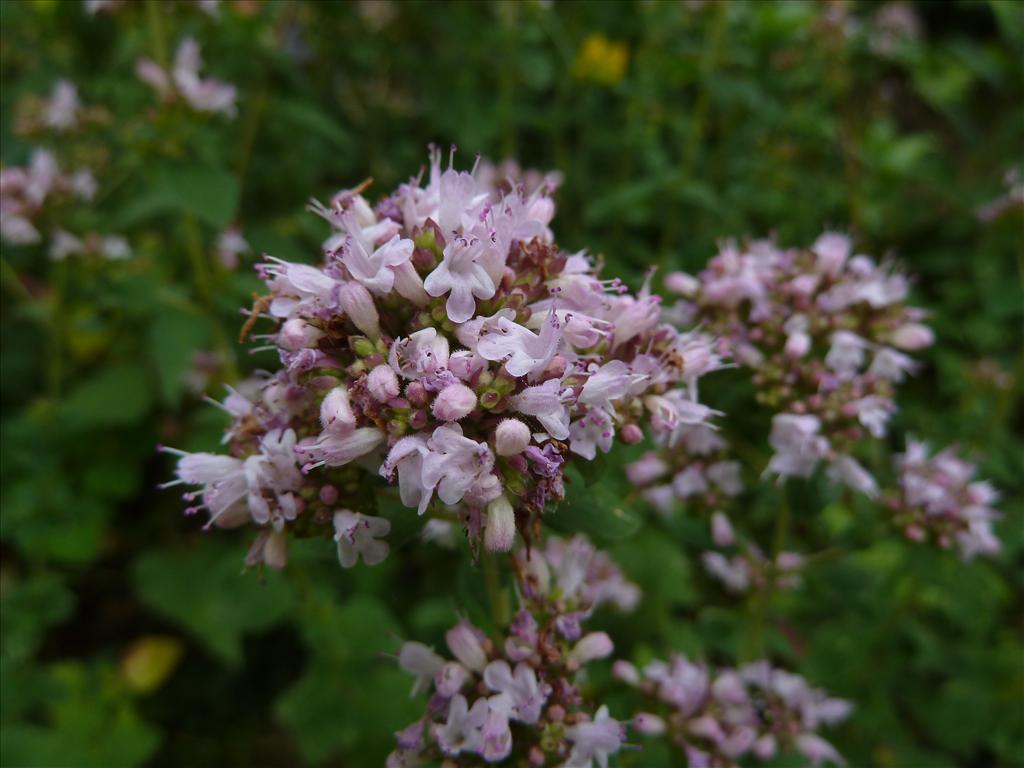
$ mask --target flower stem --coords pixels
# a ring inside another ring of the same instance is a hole
[[[764,655],[765,635],[769,608],[777,582],[777,561],[784,546],[788,530],[790,515],[790,508],[784,486],[781,490],[778,512],[775,521],[771,559],[766,567],[767,582],[751,599],[752,620],[745,639],[742,656],[745,661],[752,661]]]
[[[506,626],[510,619],[507,596],[501,585],[498,563],[495,554],[488,552],[484,552],[481,557],[484,576],[491,612],[492,619],[498,628]]]

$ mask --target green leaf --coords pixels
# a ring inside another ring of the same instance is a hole
[[[74,605],[74,596],[55,574],[45,574],[24,580],[7,576],[0,585],[0,609],[5,619],[0,625],[0,646],[4,657],[19,660],[28,658],[33,654],[48,628],[70,616]]]
[[[161,395],[167,404],[176,405],[180,400],[185,381],[185,375],[194,362],[196,352],[207,345],[210,334],[209,321],[202,316],[175,310],[165,310],[150,329],[150,349],[155,361]]]
[[[218,229],[222,229],[230,223],[234,216],[238,205],[240,190],[239,182],[232,173],[224,169],[189,166],[167,166],[153,171],[153,181],[124,208],[116,220],[117,227],[123,229],[145,222],[157,216],[184,210],[193,214],[202,221]]]
[[[242,573],[242,552],[236,547],[206,541],[190,550],[146,554],[135,564],[134,572],[136,589],[141,600],[152,609],[188,631],[225,662],[235,665],[242,661],[241,639],[245,633],[268,629],[283,618],[292,602],[291,590],[281,574],[269,572],[262,576],[255,571]]]
[[[87,430],[108,427],[130,426],[140,422],[147,413],[151,403],[151,396],[145,371],[138,365],[124,363],[107,368],[76,387],[60,406],[60,414],[67,427],[76,430]]]
[[[600,541],[614,541],[631,537],[639,528],[642,521],[640,515],[626,499],[624,484],[618,473],[606,473],[602,480],[588,485],[577,467],[571,466],[565,471],[569,481],[566,485],[566,499],[551,513],[546,516],[546,521],[553,527],[568,534],[581,531]]]

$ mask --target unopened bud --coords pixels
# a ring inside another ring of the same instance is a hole
[[[456,421],[470,414],[476,408],[477,400],[475,392],[464,384],[454,383],[446,387],[435,398],[432,408],[435,417],[443,421]]]
[[[385,403],[398,396],[399,392],[399,383],[395,372],[389,365],[381,364],[371,370],[367,378],[367,389],[372,397],[378,402]]]
[[[355,427],[355,417],[351,409],[348,392],[346,386],[339,386],[329,392],[321,404],[320,417],[323,429],[339,434],[347,432]]]
[[[485,549],[492,552],[498,551],[505,552],[511,549],[515,539],[516,527],[514,510],[506,497],[502,495],[489,503],[487,507],[487,519],[484,534]]]
[[[609,656],[614,650],[613,642],[607,633],[601,632],[591,632],[578,641],[570,653],[568,659],[570,663],[578,667],[582,666],[591,661]]]
[[[640,442],[643,438],[643,431],[638,425],[630,423],[623,426],[620,430],[620,438],[626,445],[633,445]]]
[[[488,662],[486,653],[477,630],[464,619],[446,633],[446,640],[450,650],[459,662],[470,670],[482,673]]]
[[[278,342],[280,346],[288,351],[294,352],[304,348],[313,348],[324,333],[300,318],[292,318],[284,323],[279,333]]]
[[[633,720],[633,726],[640,734],[657,736],[666,732],[666,725],[664,720],[658,716],[650,713],[641,712],[636,715]]]
[[[666,275],[664,281],[665,288],[671,292],[684,297],[694,297],[699,290],[700,284],[697,278],[684,272],[676,271]]]
[[[907,323],[895,330],[891,335],[891,343],[901,349],[908,351],[916,351],[932,345],[934,341],[934,335],[931,329],[921,323]]]
[[[732,546],[735,542],[735,535],[728,517],[722,511],[716,511],[712,516],[711,526],[713,542],[720,547],[725,547]]]
[[[339,301],[345,313],[356,327],[374,341],[380,336],[379,315],[371,295],[363,285],[353,280],[342,285],[339,291]]]
[[[495,432],[495,440],[496,452],[501,456],[509,456],[518,455],[528,447],[531,439],[531,435],[528,425],[517,419],[510,418],[499,422]]]

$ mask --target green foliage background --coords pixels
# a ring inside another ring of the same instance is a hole
[[[749,527],[767,532],[780,502],[794,509],[795,537],[810,547],[845,549],[810,570],[803,590],[776,596],[764,641],[769,652],[859,708],[832,736],[853,766],[983,768],[1024,764],[1023,524],[1024,452],[1020,394],[1024,218],[1019,207],[991,224],[978,220],[976,207],[1006,194],[1005,171],[1024,168],[1024,3],[913,2],[922,34],[880,48],[879,2],[223,3],[218,21],[188,3],[130,2],[113,14],[86,15],[79,2],[0,3],[2,163],[24,164],[34,143],[14,131],[19,103],[68,76],[87,102],[110,110],[111,122],[51,143],[62,159],[95,166],[102,191],[95,205],[71,210],[64,225],[126,234],[136,253],[128,262],[48,261],[42,248],[3,248],[0,732],[3,766],[380,765],[397,730],[422,707],[388,654],[406,637],[438,642],[459,608],[486,626],[486,599],[474,567],[415,543],[415,521],[397,524],[392,555],[382,567],[340,572],[328,542],[297,544],[285,573],[239,573],[247,541],[242,534],[204,535],[173,492],[155,490],[173,469],[153,446],[214,447],[223,419],[184,384],[196,350],[216,350],[227,361],[205,390],[274,359],[237,347],[238,311],[258,285],[247,264],[231,273],[211,258],[219,230],[237,221],[255,251],[312,262],[324,230],[302,205],[373,175],[378,194],[417,171],[429,142],[456,143],[465,165],[475,152],[565,174],[554,228],[563,247],[603,254],[608,269],[637,285],[650,265],[697,271],[722,237],[776,235],[785,245],[808,243],[827,226],[850,231],[863,252],[894,255],[917,277],[915,300],[930,309],[939,338],[921,375],[903,388],[897,426],[939,444],[955,441],[982,458],[983,472],[1004,490],[1003,555],[964,567],[954,556],[902,544],[871,507],[810,483],[750,499]],[[617,458],[606,466],[583,511],[567,509],[561,526],[585,529],[609,549],[648,598],[636,617],[601,616],[622,656],[642,660],[673,648],[726,663],[740,655],[750,611],[706,582],[697,560],[704,528],[686,516],[662,523],[625,498]],[[239,85],[241,115],[233,122],[155,107],[153,93],[132,74],[138,56],[168,56],[186,33],[202,42],[207,72]],[[741,430],[764,426],[734,376],[706,394]],[[671,755],[655,749],[624,754],[622,765],[673,765]],[[625,717],[629,703],[609,694],[612,713]]]

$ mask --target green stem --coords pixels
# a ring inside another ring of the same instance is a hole
[[[752,661],[764,655],[764,640],[770,604],[774,594],[777,580],[777,560],[785,544],[790,518],[790,508],[784,486],[780,494],[779,510],[775,522],[771,559],[766,566],[767,583],[751,599],[752,620],[744,646],[742,656],[745,661]]]
[[[687,183],[693,175],[697,158],[698,149],[705,133],[710,105],[710,82],[717,68],[728,19],[729,7],[729,0],[721,0],[715,4],[715,16],[710,33],[706,39],[701,61],[699,90],[693,113],[693,122],[684,150],[680,182]],[[676,240],[682,216],[674,215],[669,217],[661,239],[658,271],[664,274],[668,265],[670,254]]]
[[[164,27],[160,7],[161,0],[149,0],[146,4],[148,28],[153,45],[153,52],[156,62],[166,70],[169,65],[169,60]]]
[[[498,564],[495,554],[488,552],[484,552],[481,557],[486,589],[488,596],[492,618],[497,628],[505,627],[511,619],[506,595],[501,586]]]
[[[232,347],[217,316],[214,300],[214,288],[209,264],[204,251],[198,223],[193,213],[189,211],[182,211],[182,225],[188,254],[198,295],[205,311],[212,321],[215,347],[224,363],[226,378],[230,381],[236,381],[239,376]]]

